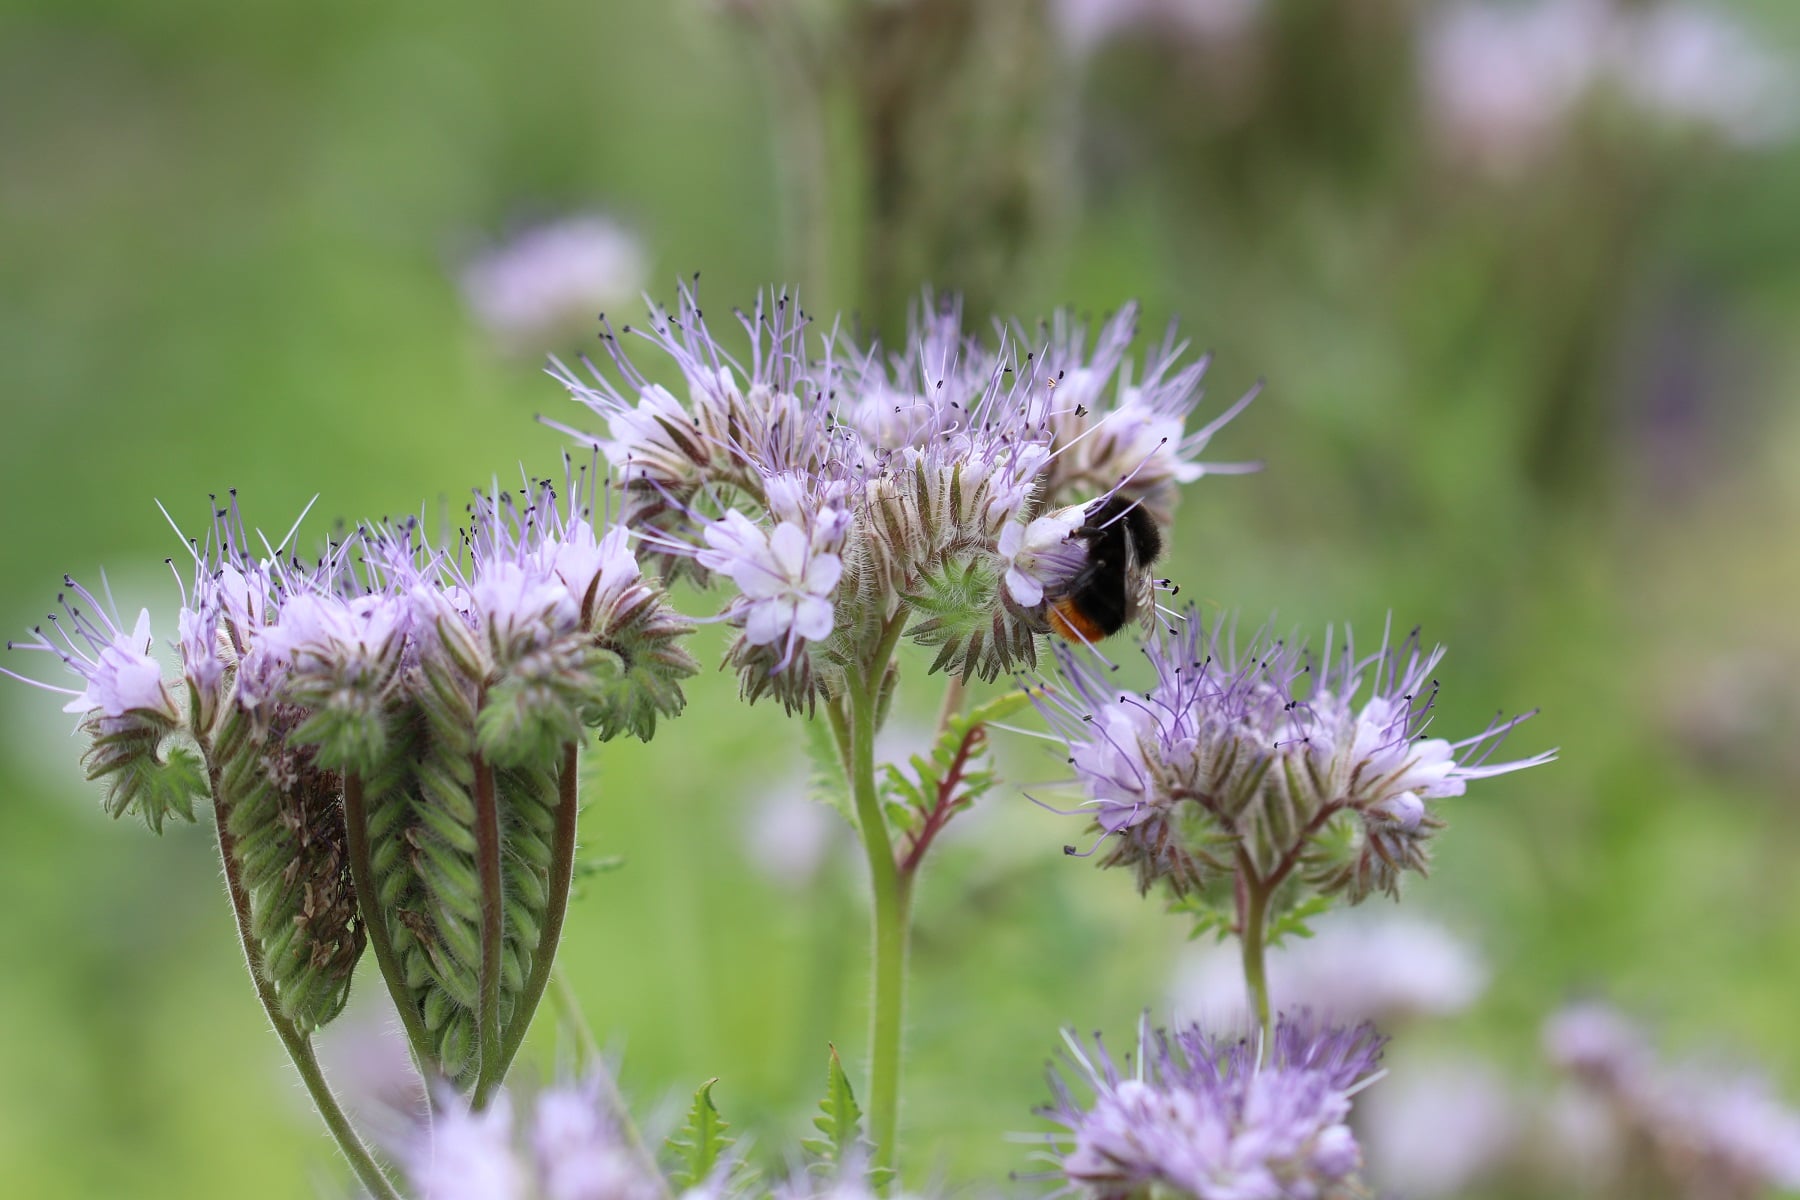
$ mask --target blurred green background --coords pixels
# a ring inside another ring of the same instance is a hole
[[[1496,709],[1544,708],[1513,748],[1562,747],[1562,761],[1453,802],[1435,871],[1406,900],[1479,946],[1494,979],[1481,1001],[1434,1036],[1495,1056],[1525,1089],[1541,1085],[1539,1024],[1566,997],[1606,993],[1652,1019],[1676,1047],[1731,1046],[1800,1097],[1800,621],[1800,143],[1774,136],[1747,147],[1696,123],[1650,117],[1604,85],[1571,104],[1542,144],[1496,168],[1438,130],[1421,76],[1430,4],[1265,2],[1225,41],[1130,29],[1072,55],[1037,4],[869,4],[816,113],[741,4],[635,2],[399,5],[9,0],[0,9],[0,504],[0,622],[22,634],[48,607],[62,573],[108,574],[124,608],[148,602],[171,637],[174,588],[159,564],[182,550],[152,501],[198,530],[211,492],[240,487],[248,520],[279,533],[316,492],[315,539],[331,520],[452,505],[492,474],[554,471],[562,441],[532,416],[580,417],[534,357],[583,345],[586,329],[549,333],[525,355],[484,333],[457,291],[460,263],[531,216],[599,208],[638,232],[659,298],[694,269],[719,310],[806,274],[827,302],[887,327],[924,282],[968,292],[972,318],[1142,301],[1150,334],[1171,318],[1214,358],[1207,413],[1265,377],[1268,393],[1215,441],[1212,458],[1266,460],[1262,475],[1201,481],[1183,499],[1170,573],[1206,605],[1317,632],[1328,621],[1417,623],[1449,648],[1439,729],[1474,731]],[[159,840],[101,816],[55,704],[11,685],[0,691],[0,1177],[14,1196],[308,1197],[337,1168],[244,979],[207,829],[180,827]],[[709,672],[655,742],[591,755],[585,844],[627,865],[585,883],[562,958],[631,1095],[651,1114],[715,1074],[725,1114],[770,1151],[792,1140],[819,1093],[827,1040],[859,1065],[865,1042],[863,902],[851,847],[795,877],[806,825],[757,830],[772,796],[799,789],[801,734],[773,707],[741,708],[730,677]],[[1140,1008],[1162,1006],[1184,930],[1118,878],[1061,855],[1079,828],[1002,788],[941,854],[920,895],[904,1120],[913,1182],[997,1183],[1032,1164],[1006,1133],[1029,1129],[1059,1025],[1127,1031]],[[1772,55],[1800,56],[1800,7],[1749,1],[1727,7]],[[784,221],[783,162],[804,161],[810,119],[825,169],[817,212]],[[912,658],[899,726],[927,724],[941,686]],[[1054,779],[1061,759],[1016,738],[1004,750],[1019,780]]]

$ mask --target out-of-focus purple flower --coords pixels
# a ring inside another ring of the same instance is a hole
[[[1419,38],[1423,99],[1447,151],[1497,173],[1511,174],[1555,144],[1571,114],[1590,97],[1609,88],[1645,115],[1667,122],[1691,124],[1739,145],[1761,145],[1790,133],[1800,110],[1800,95],[1790,69],[1723,13],[1710,7],[1671,2],[1626,5],[1613,0],[1540,0],[1520,5],[1471,0],[1429,10]]]
[[[1267,967],[1270,991],[1288,1006],[1306,1006],[1337,1021],[1369,1020],[1384,1028],[1413,1018],[1451,1015],[1468,1007],[1487,985],[1487,971],[1473,948],[1436,923],[1395,913],[1368,914],[1365,908],[1353,913],[1328,914],[1316,921],[1313,937],[1288,940],[1268,952]],[[1248,1019],[1241,958],[1235,947],[1203,946],[1184,954],[1171,985],[1171,1006],[1178,1017],[1213,1024],[1238,1024]]]
[[[429,1126],[402,1148],[402,1161],[413,1192],[420,1200],[529,1200],[531,1195],[528,1169],[514,1141],[511,1099],[502,1094],[478,1112],[457,1098],[441,1106]]]
[[[1707,6],[1667,2],[1644,6],[1622,19],[1613,68],[1621,91],[1646,112],[1672,122],[1687,123],[1712,131],[1730,143],[1751,147],[1777,142],[1792,133],[1800,113],[1800,85],[1795,65],[1772,54],[1762,42],[1720,10]]]
[[[1055,1102],[1040,1112],[1070,1132],[1052,1139],[1051,1157],[1070,1190],[1100,1198],[1164,1192],[1200,1200],[1280,1200],[1285,1197],[1329,1198],[1354,1196],[1361,1153],[1347,1121],[1353,1096],[1374,1080],[1383,1040],[1368,1026],[1348,1030],[1323,1028],[1308,1017],[1282,1017],[1262,1062],[1250,1041],[1213,1039],[1193,1025],[1171,1035],[1140,1025],[1137,1050],[1124,1075],[1096,1037],[1091,1053],[1072,1033],[1064,1035],[1075,1072],[1094,1098],[1084,1104],[1054,1071],[1050,1079]]]
[[[654,1166],[620,1128],[617,1116],[606,1109],[606,1090],[597,1078],[551,1087],[536,1096],[524,1126],[514,1120],[512,1098],[500,1094],[482,1110],[473,1112],[459,1096],[442,1103],[429,1126],[420,1128],[400,1145],[403,1168],[419,1200],[654,1200],[668,1193]]]
[[[598,214],[585,214],[531,227],[473,257],[463,269],[460,281],[464,299],[477,319],[507,350],[541,350],[545,341],[591,321],[598,312],[636,296],[644,286],[648,269],[647,256],[639,239],[616,221]]]
[[[1545,1027],[1545,1044],[1551,1059],[1604,1104],[1617,1134],[1615,1144],[1636,1146],[1635,1153],[1677,1187],[1693,1194],[1750,1200],[1772,1189],[1800,1189],[1800,1112],[1777,1100],[1766,1080],[1750,1072],[1732,1072],[1693,1062],[1671,1066],[1660,1061],[1644,1032],[1621,1013],[1603,1004],[1588,1002],[1561,1011]]]
[[[1422,1199],[1463,1196],[1474,1183],[1505,1161],[1517,1146],[1522,1116],[1510,1088],[1489,1063],[1470,1057],[1423,1059],[1404,1057],[1388,1063],[1389,1075],[1357,1110],[1370,1175],[1396,1194]]]
[[[1319,892],[1344,892],[1353,903],[1375,890],[1397,894],[1400,872],[1425,868],[1427,839],[1442,825],[1427,802],[1462,795],[1468,782],[1549,762],[1555,752],[1504,762],[1488,761],[1500,741],[1523,719],[1497,720],[1479,735],[1455,742],[1425,734],[1438,690],[1433,674],[1443,650],[1422,651],[1415,636],[1358,656],[1348,633],[1337,650],[1330,632],[1318,658],[1262,632],[1241,648],[1222,620],[1209,631],[1193,609],[1181,629],[1157,634],[1145,648],[1156,680],[1147,692],[1126,691],[1093,657],[1059,649],[1062,685],[1034,693],[1039,707],[1062,737],[1099,833],[1112,840],[1104,863],[1134,867],[1142,890],[1164,880],[1180,895],[1240,851],[1259,875],[1294,870]]]

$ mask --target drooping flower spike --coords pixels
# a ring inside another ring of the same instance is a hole
[[[1357,1196],[1360,1149],[1348,1122],[1352,1097],[1377,1079],[1382,1040],[1368,1024],[1352,1029],[1327,1028],[1306,1015],[1281,1017],[1270,1044],[1211,1037],[1192,1025],[1171,1033],[1150,1030],[1147,1014],[1140,1025],[1136,1049],[1120,1068],[1096,1034],[1091,1049],[1070,1031],[1065,1033],[1069,1075],[1093,1097],[1084,1101],[1055,1068],[1049,1078],[1054,1103],[1038,1111],[1068,1132],[1050,1137],[1051,1178],[1065,1183],[1060,1192],[1104,1200],[1125,1196],[1168,1195],[1198,1200],[1324,1200]]]
[[[1359,656],[1347,630],[1336,649],[1330,632],[1319,656],[1261,631],[1240,648],[1230,625],[1222,619],[1208,627],[1191,607],[1181,628],[1154,636],[1143,648],[1155,677],[1148,691],[1131,692],[1089,654],[1059,649],[1060,682],[1035,691],[1038,705],[1063,741],[1105,852],[1104,864],[1134,869],[1141,891],[1165,882],[1178,896],[1241,864],[1275,884],[1294,874],[1320,894],[1342,894],[1353,904],[1376,890],[1396,895],[1403,871],[1426,869],[1428,840],[1443,823],[1430,802],[1463,794],[1469,782],[1550,762],[1555,751],[1510,761],[1490,761],[1502,739],[1528,716],[1496,720],[1474,737],[1453,742],[1427,733],[1438,690],[1434,672],[1444,651],[1421,649],[1416,632],[1397,645],[1386,638],[1374,653]]]

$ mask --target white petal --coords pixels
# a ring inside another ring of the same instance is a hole
[[[836,586],[842,576],[842,562],[838,555],[822,554],[813,558],[807,566],[801,585],[801,590],[811,595],[821,597],[827,596]]]
[[[784,635],[792,618],[781,600],[759,600],[748,605],[744,631],[746,639],[753,645],[766,645],[774,642]]]
[[[804,575],[809,545],[808,540],[802,528],[790,523],[783,523],[776,528],[770,538],[770,551],[774,561],[784,578],[798,581]]]
[[[1007,589],[1016,603],[1025,608],[1033,608],[1043,601],[1043,585],[1037,580],[1014,567],[1007,570],[1004,578]]]
[[[794,629],[799,636],[810,641],[819,641],[829,636],[833,628],[833,607],[828,601],[814,597],[805,597],[797,602],[794,619]]]

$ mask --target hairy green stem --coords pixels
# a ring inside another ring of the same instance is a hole
[[[332,1091],[317,1060],[309,1037],[283,1016],[273,985],[263,976],[260,949],[252,932],[250,903],[233,851],[233,840],[228,828],[228,812],[219,792],[216,769],[212,773],[216,833],[228,891],[249,973],[265,1012],[336,1144],[365,1188],[375,1200],[401,1200],[398,1193],[356,1131]]]
[[[498,1083],[503,1069],[499,1011],[504,928],[504,904],[501,873],[501,840],[494,770],[478,755],[474,758],[474,779],[476,810],[477,869],[481,892],[480,958],[478,984],[477,1031],[478,1071],[472,1094],[472,1106],[481,1109]]]
[[[847,767],[860,832],[870,869],[873,922],[873,991],[871,1017],[871,1069],[868,1104],[874,1167],[892,1169],[896,1166],[899,1087],[911,897],[910,876],[903,876],[898,868],[875,781],[874,744],[881,689],[904,621],[898,616],[889,622],[871,659],[849,685],[848,739],[851,757]],[[833,723],[843,722],[844,714],[836,712]]]
[[[1266,969],[1266,927],[1270,895],[1273,889],[1251,872],[1247,857],[1240,855],[1239,878],[1243,884],[1240,899],[1239,939],[1241,944],[1243,967],[1250,1008],[1262,1034],[1262,1053],[1266,1054],[1273,1035],[1270,1000]]]
[[[554,971],[555,955],[560,942],[573,879],[579,810],[579,745],[570,742],[565,751],[558,782],[558,799],[553,837],[547,905],[531,968],[502,1041],[498,1078],[503,1078],[521,1045]]]
[[[405,974],[390,936],[386,914],[378,910],[378,886],[374,876],[369,839],[366,800],[363,779],[351,772],[343,776],[343,800],[350,865],[362,924],[392,1000],[400,1018],[416,1067],[429,1083],[437,1068],[432,1039],[405,983]]]

